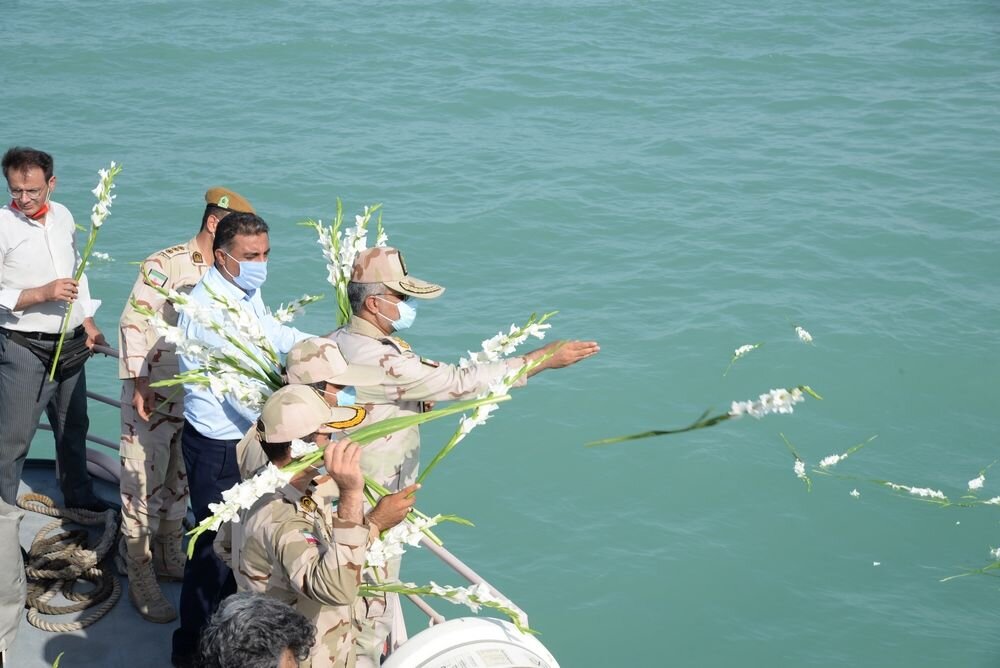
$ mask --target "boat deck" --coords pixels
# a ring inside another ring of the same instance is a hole
[[[119,577],[122,593],[118,602],[104,617],[82,630],[65,633],[56,633],[38,630],[23,617],[5,665],[18,668],[49,668],[59,654],[63,653],[59,668],[170,668],[171,635],[177,623],[155,624],[141,619],[127,599],[127,579]],[[52,462],[31,461],[25,467],[19,495],[29,492],[44,494],[59,503],[61,499]],[[20,530],[21,545],[27,550],[38,532],[54,518],[25,510]],[[118,488],[95,478],[95,487],[102,498],[119,504]],[[162,583],[164,594],[175,605],[179,605],[180,583]],[[88,613],[87,611],[61,616],[45,616],[52,623],[72,622]],[[91,532],[93,547],[100,535],[101,527],[87,527]],[[55,596],[54,604],[66,603],[62,596]],[[81,583],[81,590],[91,585]]]

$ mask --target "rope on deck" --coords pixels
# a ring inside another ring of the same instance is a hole
[[[68,632],[82,629],[102,618],[117,602],[121,594],[121,586],[116,577],[99,566],[114,546],[118,527],[117,513],[112,510],[97,512],[82,509],[58,508],[50,497],[30,492],[17,498],[19,508],[57,518],[37,532],[30,548],[25,570],[28,581],[27,603],[29,623],[42,630],[53,632]],[[63,531],[52,536],[48,534],[69,524],[90,525],[104,525],[104,530],[94,549],[88,549],[88,531],[79,529]],[[55,623],[45,620],[42,615],[60,615],[78,612],[91,608],[91,612],[72,622]],[[60,606],[53,605],[49,602],[59,593],[74,603]],[[80,579],[95,585],[88,591],[76,591],[75,586]]]

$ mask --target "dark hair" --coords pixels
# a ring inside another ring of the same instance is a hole
[[[14,147],[8,148],[2,159],[2,166],[4,177],[7,178],[10,170],[25,171],[35,166],[42,170],[47,182],[53,177],[54,161],[51,155],[45,152],[27,147]]]
[[[306,660],[315,640],[316,628],[308,619],[286,603],[266,595],[243,592],[231,595],[222,602],[201,634],[199,668],[277,668],[284,650],[289,649],[298,661]]]
[[[347,288],[347,293],[350,306],[352,313],[356,314],[360,314],[365,300],[369,296],[381,294],[385,292],[385,286],[381,283],[365,283],[349,282]]]
[[[281,460],[288,454],[291,446],[291,442],[269,442],[264,439],[264,425],[262,420],[258,419],[256,426],[261,447],[270,462]],[[314,432],[300,439],[307,442],[314,442],[319,432]]]
[[[201,224],[201,229],[204,230],[206,226],[209,217],[214,216],[221,221],[230,211],[212,204],[208,204],[205,209]]]
[[[233,212],[222,219],[217,227],[213,243],[213,252],[221,248],[227,251],[231,249],[233,239],[238,235],[254,236],[269,233],[268,224],[261,218],[255,214],[239,212]]]

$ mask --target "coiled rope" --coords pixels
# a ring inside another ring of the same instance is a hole
[[[28,609],[27,618],[32,625],[44,631],[57,632],[77,631],[92,624],[104,616],[117,602],[121,594],[121,586],[114,574],[98,567],[115,545],[118,526],[117,513],[112,510],[97,512],[81,509],[57,508],[51,498],[41,494],[29,493],[17,498],[17,505],[23,509],[57,518],[42,528],[36,535],[32,543],[25,568],[28,584],[26,605]],[[88,549],[88,531],[79,529],[63,531],[52,536],[47,534],[70,524],[104,526],[103,533],[94,549]],[[60,615],[79,612],[90,608],[94,610],[72,622],[53,623],[44,619],[43,615]],[[74,587],[80,579],[95,585],[90,591],[77,592]],[[59,606],[53,605],[49,602],[60,593],[73,604]]]

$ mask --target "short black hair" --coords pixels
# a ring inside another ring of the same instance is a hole
[[[4,177],[7,178],[11,170],[24,171],[33,167],[37,167],[43,171],[46,182],[53,177],[54,161],[51,155],[45,152],[28,147],[20,147],[16,146],[8,149],[2,159],[2,166]]]
[[[262,449],[270,462],[278,461],[284,458],[289,452],[291,446],[291,442],[269,442],[264,439],[264,425],[262,420],[258,418],[256,426],[258,438]],[[301,440],[308,442],[314,442],[319,432],[314,433],[304,436]]]
[[[277,668],[285,649],[290,650],[298,662],[306,660],[315,641],[316,627],[303,615],[286,603],[267,595],[244,592],[231,595],[223,601],[201,634],[198,666],[202,668]]]
[[[219,222],[213,242],[213,253],[220,248],[227,251],[232,248],[232,241],[238,235],[254,236],[269,233],[269,228],[266,222],[256,214],[240,212],[232,212]]]

